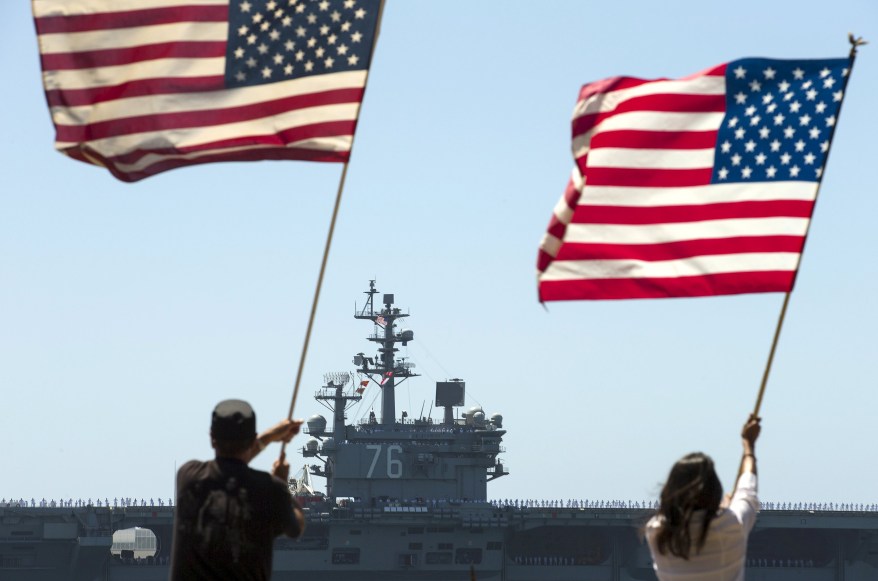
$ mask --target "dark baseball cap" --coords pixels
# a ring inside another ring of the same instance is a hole
[[[219,402],[212,412],[211,435],[218,440],[233,441],[249,440],[256,436],[256,418],[254,410],[246,401],[232,399]]]

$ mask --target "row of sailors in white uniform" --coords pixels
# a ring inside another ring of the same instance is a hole
[[[518,508],[609,508],[658,510],[659,504],[657,500],[630,501],[608,500],[570,500],[506,499],[488,501],[497,508],[511,507]],[[788,510],[877,512],[878,504],[852,503],[777,502],[760,502],[760,510]]]
[[[49,507],[53,508],[58,507],[111,507],[109,499],[97,499],[94,501],[90,498],[86,500],[82,499],[63,499],[56,500],[52,499],[48,500],[44,498],[37,502],[33,497],[28,501],[24,499],[15,500],[11,498],[7,501],[5,498],[0,501],[0,507],[38,507],[45,508]],[[173,506],[172,500],[169,497],[166,501],[160,498],[139,499],[127,497],[128,498],[114,498],[112,504],[113,508],[126,507],[154,507]]]

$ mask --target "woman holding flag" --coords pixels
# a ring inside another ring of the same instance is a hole
[[[743,581],[748,536],[754,525],[759,505],[757,494],[755,442],[761,432],[760,418],[751,416],[741,431],[743,454],[737,483],[733,494],[723,502],[722,487],[710,457],[699,452],[686,455],[673,466],[661,493],[659,510],[646,524],[645,535],[653,558],[655,571],[660,581],[674,581],[686,579],[696,579],[704,581]]]

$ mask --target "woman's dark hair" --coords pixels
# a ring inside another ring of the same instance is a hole
[[[705,515],[696,545],[696,553],[700,551],[705,542],[710,523],[718,512],[722,497],[722,486],[715,471],[712,459],[703,453],[697,452],[686,455],[672,467],[667,481],[661,492],[658,516],[663,517],[656,538],[658,551],[664,555],[669,551],[672,555],[688,560],[692,545],[690,534],[690,525],[695,511],[704,510]]]

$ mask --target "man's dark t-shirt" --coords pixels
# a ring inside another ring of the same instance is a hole
[[[300,533],[293,509],[293,500],[285,484],[280,480],[267,473],[251,469],[241,460],[220,458],[210,462],[190,461],[179,468],[177,482],[177,501],[171,563],[171,581],[185,581],[196,579],[223,580],[268,580],[271,574],[273,541],[280,533],[295,537]]]

